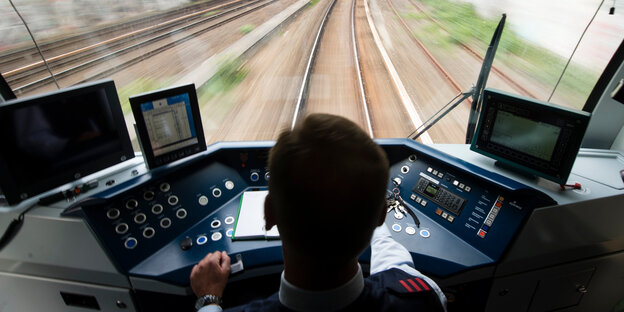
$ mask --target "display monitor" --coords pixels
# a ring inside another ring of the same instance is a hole
[[[144,157],[149,168],[155,168],[185,157],[206,150],[206,145],[199,110],[198,100],[194,84],[187,85],[154,91],[130,97],[130,102],[136,122],[137,130]]]
[[[133,151],[115,86],[113,80],[102,80],[29,97],[12,100],[0,105],[0,186],[8,203],[12,205],[46,191],[134,157]]]
[[[556,106],[546,103],[492,89],[485,89],[483,99],[483,105],[476,132],[472,140],[471,149],[499,161],[499,164],[529,174],[539,176],[564,185],[568,178],[590,118],[589,113]]]

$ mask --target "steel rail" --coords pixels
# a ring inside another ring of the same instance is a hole
[[[306,95],[309,84],[311,71],[315,60],[318,49],[319,44],[324,30],[325,24],[330,13],[335,4],[336,0],[332,0],[332,2],[325,13],[320,25],[312,48],[308,60],[302,83],[298,97],[297,102],[293,116],[292,124],[290,125],[292,130],[295,126],[300,112],[303,108]]]

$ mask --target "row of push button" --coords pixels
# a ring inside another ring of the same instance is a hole
[[[426,238],[430,237],[431,233],[428,229],[420,229],[422,230],[418,231],[419,235],[424,238]],[[414,235],[417,231],[414,227],[410,226],[406,226],[408,227],[405,227],[405,232],[409,235]],[[391,226],[393,231],[397,232],[401,232],[403,228],[400,224],[396,223]]]
[[[449,222],[453,222],[455,218],[454,216],[446,212],[439,208],[437,208],[435,212],[435,213],[443,218]]]
[[[491,227],[502,206],[503,200],[504,202],[504,197],[500,196],[499,196],[488,214],[484,223],[480,229],[479,230],[477,234],[479,237],[484,238]]]
[[[420,197],[415,194],[411,194],[410,197],[410,199],[414,201],[424,207],[428,204],[428,201],[425,199]]]
[[[471,191],[471,187],[457,180],[454,180],[453,183],[453,185],[467,192],[469,192]]]
[[[438,177],[439,178],[443,178],[445,174],[440,171],[436,170],[431,167],[428,167],[427,170],[427,172],[431,173],[433,175]]]

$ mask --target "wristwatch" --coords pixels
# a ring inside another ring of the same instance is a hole
[[[196,310],[198,310],[205,306],[210,304],[215,303],[218,305],[221,305],[222,301],[221,297],[213,295],[207,294],[209,295],[204,295],[200,297],[196,300],[195,307]]]

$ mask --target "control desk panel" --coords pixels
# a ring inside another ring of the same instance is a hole
[[[282,263],[280,240],[232,241],[232,236],[241,196],[245,191],[266,189],[271,174],[267,170],[268,153],[273,142],[237,142],[212,144],[205,152],[188,159],[155,170],[112,188],[83,203],[82,209],[74,213],[84,217],[101,244],[120,271],[127,275],[152,279],[187,287],[191,268],[210,251],[224,250],[232,256],[232,263],[241,262],[246,270]],[[540,192],[501,176],[474,166],[429,147],[407,139],[383,139],[377,141],[387,153],[391,164],[388,194],[397,194],[411,213],[403,213],[396,209],[388,212],[386,223],[395,238],[411,252],[418,269],[435,276],[444,277],[486,265],[496,265],[533,208],[556,204],[553,200]]]

